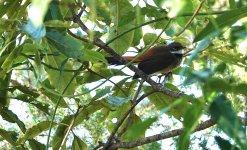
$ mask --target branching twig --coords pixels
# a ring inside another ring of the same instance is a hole
[[[117,136],[117,137],[121,137],[123,134],[123,132],[124,134],[132,122],[133,120],[133,115],[135,114],[134,111],[135,110],[131,111],[129,117],[125,126],[119,133]],[[137,99],[139,94],[140,94],[142,86],[144,82],[142,79],[139,85],[137,90],[136,91],[132,101],[131,102],[132,106],[134,104]]]
[[[112,140],[117,131],[122,124],[126,118],[136,106],[139,102],[140,102],[145,98],[151,94],[156,93],[154,92],[158,92],[153,90],[144,94],[140,97],[133,103],[131,107],[123,116],[118,122],[116,126],[109,137],[107,142],[104,147],[103,150],[106,150],[111,143],[110,143]]]

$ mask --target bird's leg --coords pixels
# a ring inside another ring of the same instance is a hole
[[[161,83],[161,79],[163,75],[164,77],[164,74],[159,75],[157,77],[157,81],[155,82],[160,83]]]
[[[165,77],[163,82],[166,83],[172,76],[172,72],[168,72],[164,74],[165,76]]]

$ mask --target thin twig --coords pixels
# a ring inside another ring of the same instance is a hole
[[[62,150],[64,144],[65,145],[66,144],[66,140],[69,134],[72,129],[72,128],[74,125],[75,119],[77,116],[79,112],[80,108],[79,106],[78,108],[75,114],[74,114],[70,124],[63,139],[60,147],[59,150]]]
[[[205,1],[206,0],[202,0],[198,7],[189,20],[186,24],[185,27],[175,36],[177,37],[183,33],[188,27],[192,22],[193,20],[199,12],[199,10],[200,10],[202,6]]]

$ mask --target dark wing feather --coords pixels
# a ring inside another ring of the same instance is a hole
[[[177,58],[171,53],[166,51],[167,52],[163,52],[158,55],[154,55],[149,57],[145,59],[141,62],[138,64],[138,68],[148,75],[163,70],[163,69],[171,66]]]

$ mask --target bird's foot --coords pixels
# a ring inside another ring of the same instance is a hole
[[[172,72],[169,72],[165,74],[164,73],[165,77],[163,83],[164,85],[172,76]]]

